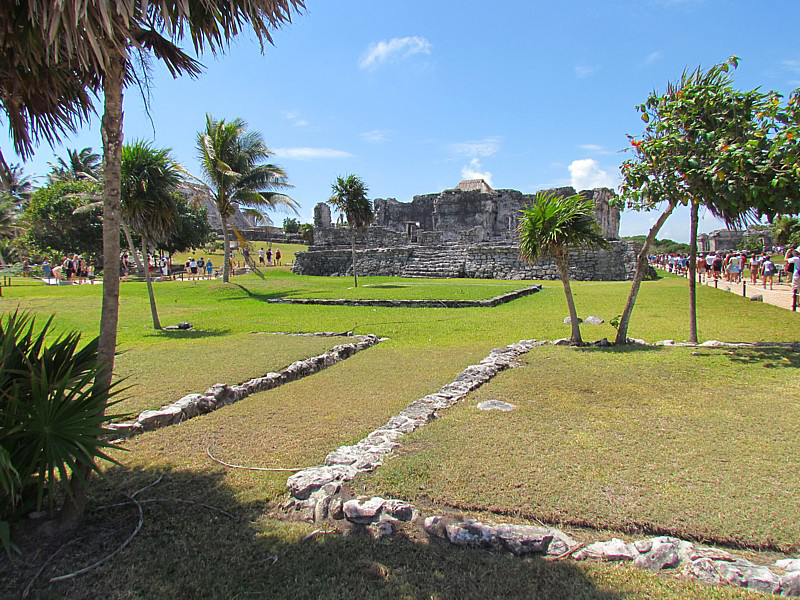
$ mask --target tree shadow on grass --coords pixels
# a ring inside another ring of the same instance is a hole
[[[264,293],[251,291],[251,290],[238,283],[234,283],[232,284],[242,290],[251,299],[265,302],[272,299],[281,299],[291,297],[300,291],[296,289],[290,290],[285,290]],[[244,299],[241,297],[231,297],[224,300],[239,300]]]
[[[197,339],[213,337],[221,337],[231,334],[231,329],[211,329],[207,330],[197,329],[190,329],[186,330],[153,330],[142,337],[150,337],[172,339]]]
[[[460,550],[440,541],[424,542],[401,536],[379,542],[362,534],[317,536],[303,541],[312,528],[327,529],[326,524],[311,525],[285,522],[263,517],[264,504],[238,502],[222,471],[206,471],[112,468],[101,481],[93,481],[87,525],[74,542],[64,547],[65,541],[24,538],[16,532],[23,555],[10,558],[0,555],[0,597],[18,597],[31,581],[30,598],[166,598],[179,599],[212,598],[479,598],[501,597],[535,599],[566,598],[613,600],[622,596],[600,589],[575,563],[522,559],[476,550]],[[143,527],[127,547],[109,561],[86,574],[51,584],[48,579],[88,566],[111,553],[130,535],[139,521],[139,511],[133,503],[111,506],[126,502],[126,496],[154,482],[162,474],[163,480],[135,496],[143,504]],[[177,504],[174,499],[190,500],[204,504]]]
[[[755,366],[760,365],[766,368],[800,368],[800,350],[788,348],[741,348],[729,349],[725,349],[730,361],[735,364]]]
[[[583,352],[596,352],[610,354],[630,354],[644,352],[662,352],[665,348],[662,346],[646,346],[638,344],[626,344],[628,345],[598,346],[588,346],[576,347],[573,349]]]

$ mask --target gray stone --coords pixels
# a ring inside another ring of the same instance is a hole
[[[634,547],[639,553],[644,554],[650,551],[652,548],[653,543],[652,540],[638,540],[633,543]]]
[[[716,567],[715,562],[708,558],[699,558],[684,565],[682,572],[683,576],[708,584],[719,584],[723,582],[723,579]]]
[[[698,345],[701,347],[721,347],[725,346],[725,343],[717,340],[708,340]]]
[[[796,559],[785,559],[779,560],[775,562],[775,566],[788,572],[793,571],[800,571],[800,558]]]
[[[634,560],[634,566],[647,569],[654,572],[675,567],[679,564],[680,560],[677,549],[677,544],[671,541],[666,541],[656,538],[653,542],[651,550],[645,554],[641,554]]]
[[[519,525],[498,525],[495,529],[497,538],[503,543],[504,547],[516,555],[535,553],[543,554],[547,552],[548,548],[554,537],[551,531],[547,528]]]
[[[368,500],[353,499],[344,503],[343,508],[345,518],[350,521],[358,523],[367,523],[375,520],[378,514],[384,506],[385,500],[379,497],[374,497]]]
[[[157,410],[145,410],[137,417],[137,421],[141,426],[144,431],[150,431],[180,422],[184,417],[180,408],[172,406],[168,406]]]
[[[715,563],[720,576],[729,584],[733,586],[740,587],[744,586],[744,580],[742,574],[742,567],[737,566],[733,563],[723,561]]]
[[[332,519],[339,520],[344,519],[343,502],[341,498],[332,498],[329,505],[328,509],[329,515]]]
[[[512,410],[517,407],[513,404],[501,401],[494,399],[486,401],[478,403],[477,408],[483,411],[496,410],[504,412],[508,412]]]
[[[413,506],[406,502],[395,499],[390,499],[385,501],[383,508],[383,512],[400,521],[411,521],[416,517],[416,512]]]
[[[601,318],[596,316],[588,316],[583,322],[589,325],[599,325],[605,323],[604,319]]]
[[[553,341],[552,344],[557,346],[561,346],[570,345],[572,342],[571,338],[562,338]]]
[[[743,570],[742,575],[744,587],[755,590],[767,593],[777,593],[780,587],[780,580],[778,576],[774,574],[771,570],[765,567],[754,567]]]
[[[564,324],[572,324],[571,317],[567,316],[569,317],[565,317],[563,321]],[[584,322],[583,319],[579,318],[577,320],[579,324]]]
[[[779,583],[779,592],[781,596],[790,597],[800,597],[800,571],[793,571],[780,578]]]
[[[429,535],[433,537],[445,537],[446,535],[444,520],[442,516],[429,516],[424,519],[423,526],[424,531]]]
[[[759,294],[757,294],[750,297],[750,301],[755,302],[764,302],[764,300],[763,295]]]
[[[296,473],[288,478],[287,483],[287,487],[292,497],[299,500],[305,500],[314,492],[326,484],[335,481],[337,477],[335,472],[329,467],[313,467]]]
[[[382,539],[390,537],[395,533],[396,527],[394,520],[384,516],[377,521],[369,524],[368,529],[371,535],[376,539]]]

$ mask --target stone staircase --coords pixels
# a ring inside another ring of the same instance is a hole
[[[408,261],[403,265],[401,275],[405,277],[435,278],[452,277],[464,277],[466,256],[466,252],[463,248],[455,247],[441,248],[432,248],[416,247],[408,256]]]

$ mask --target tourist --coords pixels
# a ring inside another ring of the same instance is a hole
[[[785,259],[784,268],[787,274],[787,278],[793,279],[793,274],[796,268],[795,263],[789,260],[795,256],[795,246],[789,246],[785,254]]]
[[[209,258],[205,263],[206,272],[209,279],[211,279],[212,274],[213,266],[211,258]]]
[[[242,251],[243,256],[244,258],[244,262],[246,266],[249,265],[250,259],[250,252],[248,247],[244,247]]]
[[[127,281],[127,276],[129,271],[128,254],[123,254],[120,260],[120,273],[119,271],[121,281]]]
[[[264,266],[265,262],[265,256],[263,247],[259,247],[259,264]]]
[[[93,285],[96,277],[94,264],[89,262],[86,268],[86,274],[91,285],[92,284]]]
[[[198,270],[198,264],[194,257],[190,257],[189,264],[189,268],[190,272],[189,279],[193,279],[197,276]]]
[[[275,264],[276,266],[280,266],[281,258],[281,254],[280,250],[276,248],[275,253]]]
[[[22,267],[23,277],[30,277],[31,267],[29,262],[29,258],[25,258],[22,262]]]
[[[167,281],[170,277],[170,269],[168,260],[162,259],[161,264],[161,268],[160,266],[162,277],[162,281]]]
[[[713,260],[712,266],[714,278],[716,280],[720,279],[723,268],[723,258],[721,252],[716,254]]]
[[[67,255],[62,263],[62,272],[68,282],[72,282],[74,277],[75,271],[75,263],[73,259],[73,254]]]
[[[267,251],[266,253],[266,257],[267,265],[271,265],[272,263],[272,247],[270,246]]]
[[[787,259],[787,271],[792,273],[791,283],[793,291],[800,291],[800,251],[794,249],[792,253],[791,257]]]
[[[52,268],[48,261],[46,259],[42,264],[43,273],[43,277],[44,279],[48,279],[52,278]]]
[[[709,252],[705,259],[706,261],[706,270],[709,275],[712,274],[713,270],[713,263],[716,256],[713,252]]]
[[[706,263],[705,258],[701,255],[697,255],[696,268],[698,276],[698,280],[702,282],[705,280],[706,267]]]
[[[205,262],[202,256],[197,261],[197,268],[200,280],[201,278],[202,280],[205,270]]]
[[[761,271],[762,277],[763,289],[767,289],[766,288],[767,281],[769,281],[769,289],[772,290],[773,288],[773,280],[776,269],[774,262],[771,260],[771,256],[767,255],[764,255],[764,259],[761,264]]]

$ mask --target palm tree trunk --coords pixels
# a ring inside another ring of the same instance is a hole
[[[116,347],[119,310],[120,229],[121,225],[120,195],[121,181],[121,153],[123,142],[123,88],[125,68],[125,59],[119,54],[110,59],[103,81],[104,95],[104,112],[101,124],[104,157],[103,184],[103,296],[98,347],[98,373],[94,385],[105,390],[111,384]],[[86,487],[91,469],[84,467],[73,473],[70,482],[70,491],[59,514],[59,526],[65,530],[74,530],[81,526],[85,517],[86,501]]]
[[[670,201],[665,211],[661,214],[656,222],[650,230],[646,238],[643,246],[637,258],[636,268],[631,288],[626,305],[620,320],[615,340],[615,344],[620,345],[627,343],[627,333],[631,316],[646,269],[648,265],[648,258],[649,250],[654,242],[659,231],[676,206],[676,202]]]
[[[122,228],[125,235],[129,250],[137,266],[140,275],[144,276],[144,267],[142,262],[138,254],[134,245],[130,229],[125,221],[123,219],[122,224]]]
[[[352,264],[354,280],[354,287],[358,287],[358,283],[356,265],[356,248],[355,250],[356,235],[355,228],[351,227],[351,240],[352,260]]]
[[[154,294],[149,266],[149,263],[144,270],[150,303],[154,329],[158,330],[162,329],[158,315]],[[147,256],[147,242],[145,236],[142,236],[142,255]]]
[[[230,252],[230,242],[227,218],[221,214],[221,220],[222,226],[224,247],[223,270],[223,283],[229,283],[229,274],[230,262],[229,258]]]
[[[690,305],[689,309],[690,329],[689,342],[696,344],[698,341],[697,327],[696,298],[696,271],[697,249],[698,211],[698,203],[692,198],[690,215],[691,221],[690,252],[689,265],[689,301]]]
[[[570,283],[568,271],[568,261],[569,249],[563,249],[558,252],[554,258],[560,273],[569,310],[571,325],[571,339],[573,343],[581,345],[582,341],[579,322]]]

